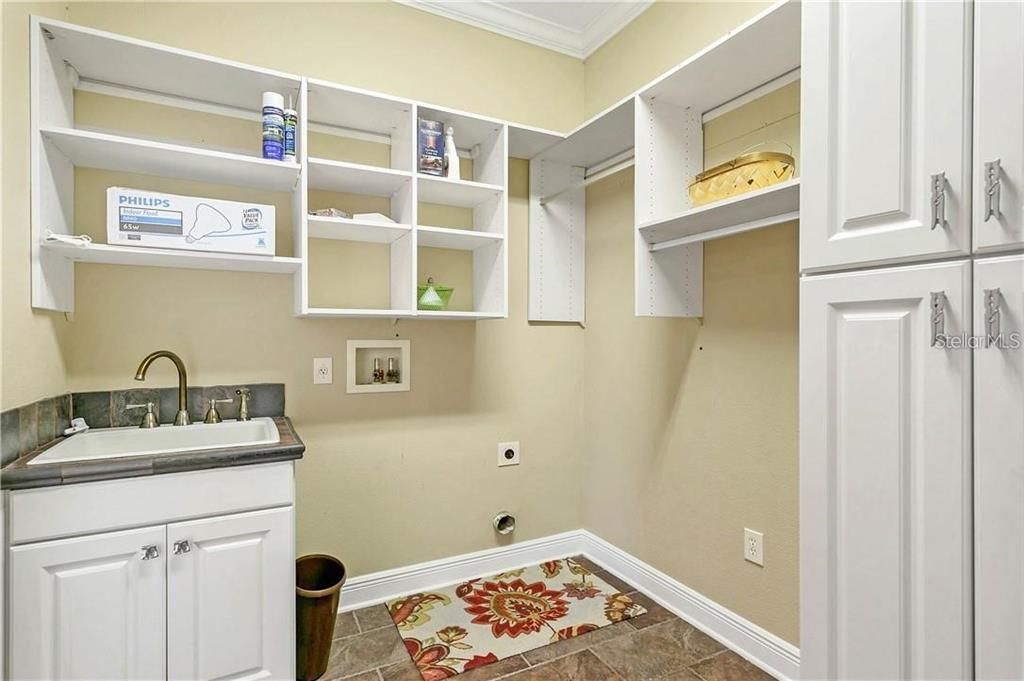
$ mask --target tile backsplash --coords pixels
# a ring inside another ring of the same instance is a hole
[[[177,412],[177,388],[134,388],[125,390],[99,391],[64,394],[0,413],[0,465],[5,465],[19,456],[29,452],[63,434],[73,417],[82,417],[91,428],[104,428],[139,425],[146,409],[127,409],[127,405],[153,402],[161,424],[173,422]],[[231,403],[218,403],[218,410],[224,419],[235,419],[238,415],[238,403],[235,389],[247,386],[251,392],[249,407],[250,416],[284,416],[284,385],[279,383],[188,387],[187,399],[190,416],[194,422],[202,422],[212,399],[232,399]]]

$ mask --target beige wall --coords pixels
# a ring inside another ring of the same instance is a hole
[[[706,244],[704,254],[704,316],[701,321],[635,318],[632,285],[621,273],[633,271],[633,173],[624,171],[587,189],[587,311],[585,381],[585,517],[588,529],[788,641],[798,643],[797,227],[791,223]],[[762,8],[754,3],[657,3],[587,61],[587,112],[592,113],[621,98]],[[770,148],[785,151],[788,143],[799,159],[799,84],[790,85],[705,125],[705,165],[710,166],[731,158],[758,141],[770,140]],[[765,568],[743,561],[742,540],[745,526],[765,533]]]
[[[706,248],[705,321],[636,319],[632,314],[632,182],[624,172],[588,190],[588,327],[526,324],[527,164],[515,160],[510,167],[510,319],[490,323],[451,322],[295,319],[291,314],[292,280],[284,276],[79,265],[74,321],[28,309],[28,174],[3,172],[3,408],[62,391],[128,387],[136,360],[158,346],[176,349],[187,359],[194,384],[277,380],[287,383],[287,408],[309,448],[298,469],[299,549],[337,552],[355,575],[494,545],[488,522],[493,511],[508,507],[519,515],[518,540],[585,526],[788,640],[796,642],[796,230],[791,224],[715,243]],[[27,15],[34,12],[235,59],[556,129],[567,129],[625,95],[758,11],[760,3],[657,4],[584,63],[390,3],[268,5],[156,4],[141,12],[122,4],[4,5],[3,170],[27,167]],[[407,394],[347,396],[343,388],[345,339],[394,336],[412,339],[415,389]],[[707,131],[708,161],[750,142],[760,122],[781,138],[793,132],[792,96],[783,95],[725,118]],[[194,193],[213,187],[82,170],[77,176],[79,230],[103,236],[99,190],[117,182]],[[765,531],[767,567],[758,569],[739,558],[743,526]],[[121,118],[161,136],[174,118],[133,103]],[[247,138],[237,121],[190,121],[190,134],[214,134],[224,143]],[[323,247],[323,266],[345,262],[355,283],[366,281],[354,264],[372,269],[375,253],[334,254]],[[520,438],[525,464],[500,471],[494,466],[494,443]],[[310,385],[311,357],[333,355],[337,381],[332,387]],[[79,104],[81,120],[101,124],[110,104],[86,95]],[[280,253],[291,252],[287,195],[265,195],[281,206]],[[423,72],[424,34],[445,71]],[[322,294],[334,301],[352,293],[352,285],[342,279]],[[283,20],[298,28],[276,42],[265,38]],[[168,366],[152,376],[153,384],[172,385]]]

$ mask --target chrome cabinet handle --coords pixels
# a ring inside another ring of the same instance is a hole
[[[994,216],[997,220],[1001,217],[1000,202],[1001,178],[1001,163],[1000,158],[984,163],[985,199],[985,213],[984,222],[986,222]]]
[[[944,329],[945,316],[946,296],[944,291],[939,291],[930,293],[930,302],[931,314],[930,318],[931,330],[931,347],[935,347],[945,335],[945,327]]]
[[[159,547],[156,545],[146,545],[141,548],[142,556],[142,560],[150,560],[158,558],[160,554]]]
[[[946,177],[944,172],[931,175],[931,216],[930,229],[933,230],[937,227],[946,227],[945,213],[946,195]]]
[[[1001,332],[1001,315],[1000,308],[1002,300],[1001,290],[998,288],[984,290],[984,309],[985,347],[992,347],[996,345],[999,339]]]
[[[191,546],[189,540],[185,539],[174,542],[173,546],[172,551],[174,555],[179,555],[191,552]]]

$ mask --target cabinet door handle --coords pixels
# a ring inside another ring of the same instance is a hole
[[[933,230],[937,227],[946,227],[945,213],[946,195],[946,177],[944,172],[931,175],[931,218],[930,229]]]
[[[984,315],[985,337],[985,347],[989,348],[994,346],[998,343],[1001,332],[1001,315],[1000,308],[1002,300],[1001,290],[998,288],[984,290]]]
[[[984,222],[986,222],[994,216],[997,220],[1001,217],[1000,202],[1001,178],[1001,165],[1000,158],[984,163],[985,199],[985,213]]]
[[[189,540],[185,539],[174,542],[173,546],[172,551],[174,555],[179,555],[189,553],[191,550],[191,546]]]
[[[931,346],[935,347],[945,335],[945,330],[944,326],[945,316],[946,296],[944,291],[939,291],[930,293],[930,303],[931,313],[930,317],[931,335]]]
[[[142,560],[150,560],[158,558],[160,554],[159,547],[156,545],[146,545],[141,548],[142,556]]]

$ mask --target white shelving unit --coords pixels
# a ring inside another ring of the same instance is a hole
[[[61,312],[74,310],[74,262],[256,272],[293,273],[301,270],[301,257],[257,256],[128,247],[96,243],[83,247],[43,242],[47,230],[61,235],[83,232],[75,222],[75,167],[82,167],[205,181],[275,191],[295,191],[302,174],[300,164],[263,160],[255,143],[253,155],[77,128],[74,109],[74,90],[102,89],[105,93],[257,120],[262,92],[270,90],[299,99],[305,87],[302,78],[48,19],[33,18],[31,25],[31,210],[32,306]]]
[[[70,312],[74,306],[74,262],[292,274],[295,280],[295,314],[308,317],[425,317],[437,319],[481,319],[507,317],[507,170],[510,130],[507,122],[332,83],[273,71],[43,18],[34,18],[31,24],[33,307]],[[255,256],[94,244],[84,247],[42,241],[48,230],[60,234],[80,233],[75,224],[74,179],[76,166],[292,193],[293,257]],[[259,121],[259,105],[263,91],[276,91],[295,102],[299,117],[296,163],[261,159],[257,139],[252,154],[76,127],[73,92],[78,89],[218,115]],[[389,249],[388,307],[347,308],[310,305],[311,259],[328,242],[370,243]],[[416,309],[418,253],[421,247],[470,251],[473,263],[473,309],[421,312]],[[417,174],[417,116],[440,120],[455,127],[461,155],[472,157],[475,177],[459,181]],[[386,199],[391,223],[310,215],[312,192],[319,202],[326,192],[375,201]],[[331,151],[346,145],[328,145],[322,155],[311,154],[309,134],[336,136],[388,145],[388,159],[384,167],[333,156]],[[471,210],[473,230],[417,224],[420,202]],[[521,155],[534,153],[560,139],[558,133],[524,126],[517,138]]]
[[[508,156],[530,158],[530,271],[529,320],[584,321],[585,185],[633,164],[636,178],[635,251],[636,314],[643,316],[696,316],[702,313],[702,241],[791,219],[799,206],[798,180],[699,209],[689,205],[685,186],[703,167],[703,114],[763,89],[800,67],[800,6],[795,0],[783,0],[641,89],[566,134],[265,69],[47,19],[33,18],[31,29],[32,239],[33,307],[71,312],[74,301],[74,261],[295,274],[295,314],[307,317],[418,317],[434,319],[484,319],[508,316]],[[106,169],[292,193],[293,257],[239,256],[94,244],[86,248],[42,243],[46,231],[75,234],[74,167]],[[258,120],[261,92],[276,91],[295,101],[299,116],[297,163],[271,162],[250,154],[77,128],[73,93],[77,88],[219,115]],[[312,307],[310,258],[329,241],[379,244],[389,248],[388,305],[384,308]],[[469,251],[472,258],[473,301],[471,310],[417,311],[418,258],[423,247]],[[421,116],[455,127],[460,156],[473,158],[473,177],[457,181],[417,173],[417,120]],[[392,224],[309,216],[311,191],[388,200]],[[383,167],[309,151],[309,134],[336,135],[389,145],[389,158]],[[472,230],[463,224],[420,224],[420,207],[424,203],[471,211]]]
[[[800,184],[796,181],[697,209],[690,206],[686,187],[703,168],[703,119],[706,112],[792,81],[800,65],[800,4],[793,0],[783,0],[595,117],[531,158],[529,320],[579,322],[584,320],[585,244],[585,185],[632,164],[635,172],[635,309],[637,316],[698,316],[702,315],[703,241],[797,218]],[[538,133],[519,132],[522,145],[540,140]]]

